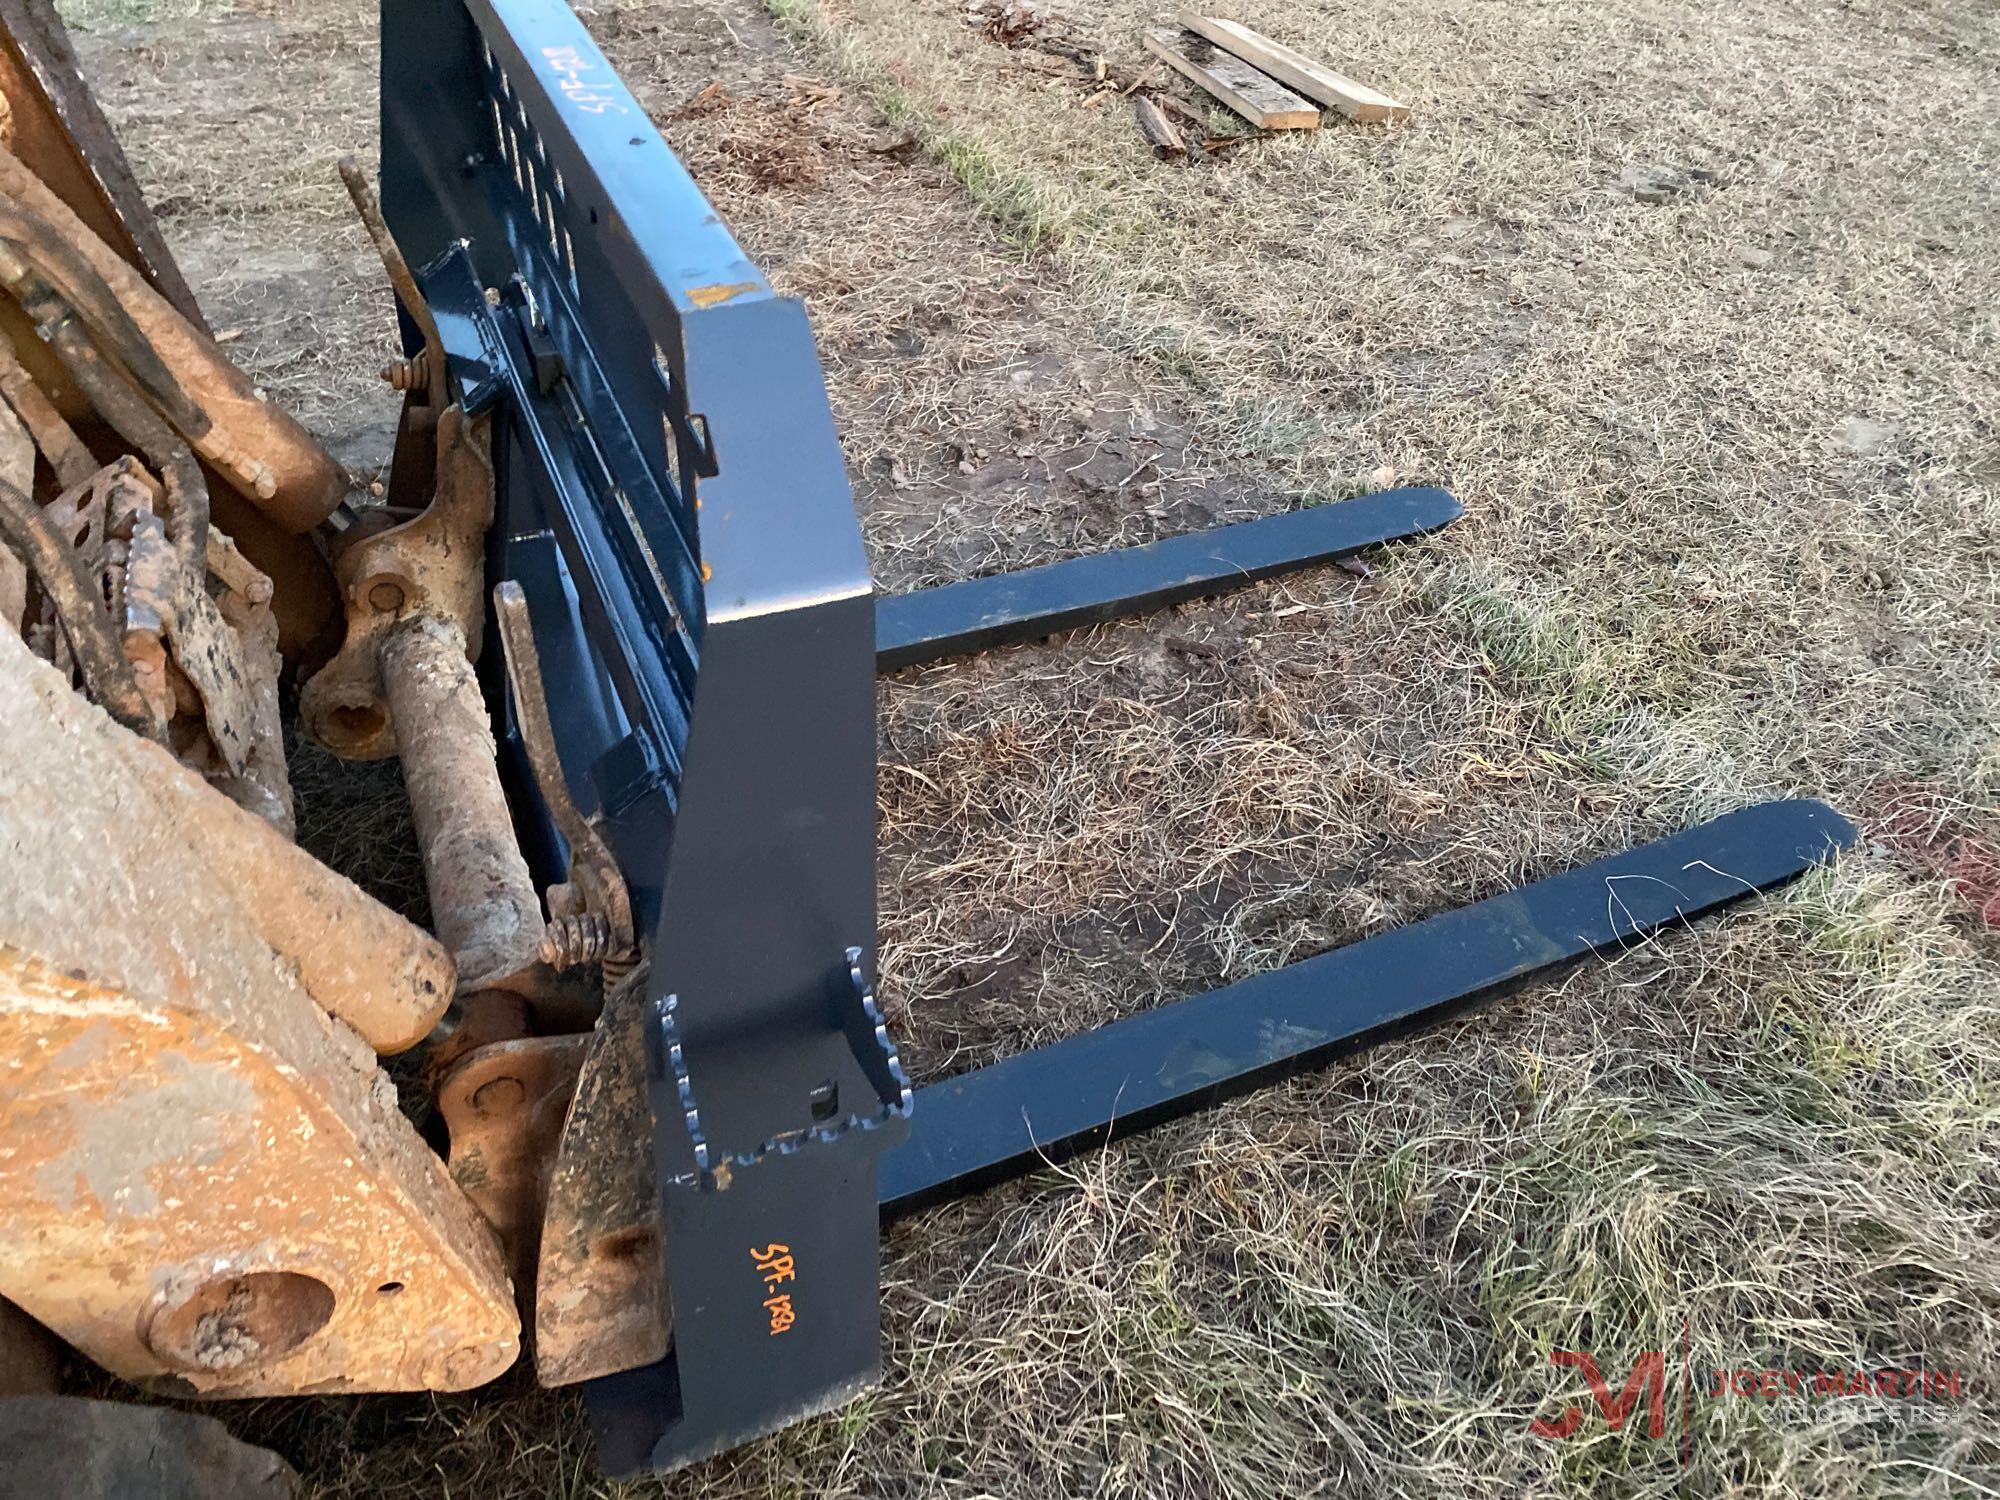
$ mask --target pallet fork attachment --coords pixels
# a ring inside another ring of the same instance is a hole
[[[1440,528],[1460,512],[1441,490],[1402,490],[895,599],[875,597],[804,311],[771,291],[562,0],[384,0],[382,205],[438,322],[453,395],[469,415],[493,413],[497,505],[486,576],[520,585],[544,673],[564,780],[622,868],[650,963],[641,1020],[672,1334],[666,1357],[586,1382],[603,1467],[614,1474],[674,1468],[841,1403],[879,1378],[878,1235],[883,1222],[1434,1022],[1555,966],[1610,952],[1796,877],[1855,838],[1837,812],[1805,800],[1746,808],[1652,844],[917,1090],[906,1081],[874,994],[875,673],[1133,614]],[[566,852],[524,760],[513,706],[490,649],[482,669],[532,864],[558,879]]]

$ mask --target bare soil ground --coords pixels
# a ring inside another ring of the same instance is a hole
[[[1140,33],[1163,13],[1125,0],[1058,6],[1007,45],[956,0],[633,0],[581,12],[753,255],[811,309],[879,580],[895,591],[1351,494],[1385,477],[1451,486],[1468,520],[1358,580],[1336,571],[887,682],[882,689],[883,975],[892,1021],[927,1078],[1357,937],[1773,792],[1826,794],[1869,830],[1864,850],[1775,900],[1544,985],[1442,1030],[897,1228],[885,1244],[886,1383],[855,1405],[669,1480],[616,1488],[593,1478],[579,1406],[523,1383],[465,1397],[266,1403],[225,1414],[333,1495],[1968,1495],[2000,1493],[2000,952],[1990,851],[2000,832],[2000,504],[1993,159],[2000,107],[1994,12],[1961,2],[1818,5],[1266,0],[1233,13],[1416,104],[1411,123],[1248,144],[1179,169],[1151,159],[1121,104],[1087,103],[1074,51],[1141,68]],[[83,57],[203,301],[249,368],[359,464],[387,458],[389,307],[332,165],[373,140],[373,20],[350,2],[78,0]],[[1615,1388],[1641,1350],[1687,1348],[1694,1367],[1960,1370],[1959,1397],[1695,1399],[1687,1445],[1595,1417],[1564,1443],[1529,1432],[1583,1392],[1550,1351],[1593,1349]],[[313,837],[355,849],[367,798],[330,807]],[[1658,202],[1628,191],[1636,171],[1671,185]]]

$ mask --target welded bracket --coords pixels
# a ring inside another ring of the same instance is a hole
[[[591,1403],[601,1460],[609,1471],[673,1467],[722,1451],[793,1420],[842,1404],[878,1379],[876,1164],[907,1136],[912,1095],[855,948],[840,956],[820,997],[842,1016],[844,1036],[777,1057],[749,1037],[699,1043],[680,1029],[686,1008],[677,995],[662,996],[651,1036],[655,1071],[673,1080],[676,1107],[661,1113],[655,1127],[659,1158],[674,1168],[664,1187],[668,1280],[675,1316],[672,1354],[658,1365],[592,1382]],[[803,1063],[826,1074],[810,1095],[810,1121],[765,1135],[728,1134],[751,1123],[743,1110],[726,1126],[722,1106],[762,1094],[754,1076],[767,1066]]]

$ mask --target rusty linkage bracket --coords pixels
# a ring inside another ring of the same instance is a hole
[[[278,645],[287,621],[300,642],[309,632],[319,559],[303,536],[335,513],[350,488],[346,474],[300,425],[265,400],[210,339],[73,64],[60,24],[42,0],[1,0],[0,91],[0,370],[0,625],[22,631],[43,656],[79,673],[84,690],[131,730],[163,743],[229,796],[287,832],[292,814],[277,714]],[[299,583],[281,603],[269,572]],[[92,448],[126,451],[101,468]]]
[[[508,579],[495,586],[493,598],[521,740],[542,799],[569,852],[568,880],[548,890],[551,919],[539,953],[543,961],[561,970],[595,962],[602,965],[608,989],[629,973],[637,955],[630,897],[622,874],[603,836],[579,811],[565,781],[525,594],[518,583]]]
[[[482,594],[484,537],[494,513],[490,423],[449,404],[441,378],[426,383],[423,402],[408,400],[398,448],[420,448],[430,439],[429,461],[409,471],[419,477],[424,493],[391,498],[417,514],[397,524],[387,508],[358,519],[341,539],[335,569],[345,607],[345,635],[337,655],[307,682],[300,707],[307,729],[322,745],[348,759],[393,757],[399,749],[381,655],[387,636],[401,625],[424,616],[449,624],[463,637],[466,657],[479,658],[485,612]],[[351,156],[340,161],[341,176],[403,308],[423,332],[426,351],[439,344],[435,320],[385,222],[367,178]]]
[[[306,685],[300,711],[310,734],[338,754],[354,759],[401,756],[437,930],[457,961],[457,994],[428,1060],[454,1178],[496,1231],[522,1307],[535,1309],[533,1348],[550,1378],[575,1380],[620,1367],[621,1347],[656,1359],[665,1346],[664,1303],[652,1265],[660,1242],[658,1194],[643,1131],[645,1101],[633,973],[640,962],[627,886],[606,844],[569,795],[556,754],[539,654],[519,586],[502,581],[491,596],[520,737],[568,860],[566,879],[549,885],[545,921],[502,787],[484,701],[474,669],[484,634],[484,549],[494,514],[491,412],[472,415],[447,395],[447,358],[434,313],[382,216],[367,178],[350,158],[341,175],[421,348],[383,375],[407,395],[386,507],[359,515],[340,541],[334,565],[345,607],[345,637],[337,653]]]
[[[306,730],[330,750],[352,760],[401,755],[432,899],[434,924],[458,962],[460,995],[490,990],[535,991],[545,924],[501,788],[483,699],[472,666],[480,653],[484,622],[484,541],[494,513],[490,420],[441,403],[442,385],[431,384],[428,405],[411,393],[399,442],[399,470],[418,478],[418,506],[399,490],[389,500],[411,518],[398,522],[389,508],[362,513],[342,536],[334,567],[345,607],[345,636],[337,653],[305,684],[300,709]],[[343,178],[409,316],[435,338],[435,324],[359,170],[350,158],[341,163]],[[410,463],[411,450],[427,449],[422,463]]]
[[[256,391],[210,338],[85,87],[48,0],[0,0],[0,540],[0,829],[9,857],[0,885],[0,1140],[0,1293],[112,1372],[181,1396],[468,1387],[492,1378],[517,1358],[520,1323],[497,1237],[403,1114],[376,1057],[409,1049],[431,1034],[453,998],[455,965],[443,946],[292,844],[290,790],[279,723],[280,648],[308,662],[331,619],[332,579],[313,532],[342,511],[350,480],[313,437]]]
[[[484,536],[494,514],[489,422],[485,418],[470,419],[456,406],[441,409],[426,427],[435,439],[435,492],[421,513],[398,524],[370,525],[391,520],[387,512],[364,512],[344,539],[333,564],[345,608],[345,637],[335,657],[308,681],[302,694],[301,715],[309,734],[346,759],[383,759],[399,753],[399,738],[384,671],[383,650],[390,634],[420,618],[434,619],[457,631],[468,661],[478,656],[485,615],[482,593]]]

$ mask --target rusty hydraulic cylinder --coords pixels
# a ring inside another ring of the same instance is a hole
[[[197,453],[260,510],[291,532],[306,532],[327,519],[347,493],[346,475],[324,447],[293,418],[259,396],[249,379],[233,365],[208,336],[193,326],[128,262],[89,229],[75,213],[16,157],[0,148],[0,192],[49,224],[89,262],[189,397],[209,419],[206,433],[184,433]]]
[[[432,926],[456,960],[460,992],[490,988],[520,975],[536,964],[544,928],[538,896],[518,843],[496,764],[496,749],[481,691],[459,626],[434,616],[421,616],[394,629],[379,646],[382,676],[393,717],[432,907]]]

